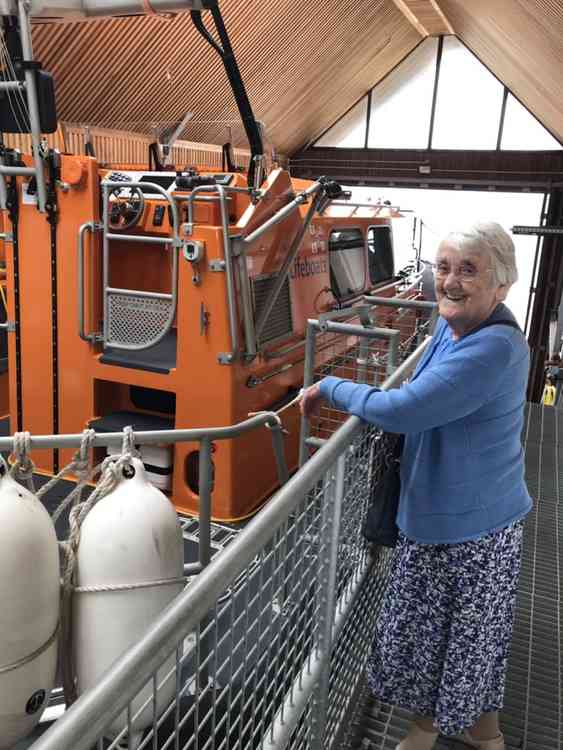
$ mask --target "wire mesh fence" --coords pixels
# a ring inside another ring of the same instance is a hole
[[[339,311],[337,320],[335,315],[322,317],[317,321],[309,321],[307,335],[308,340],[305,368],[305,388],[327,376],[333,376],[379,387],[390,374],[402,363],[431,332],[436,318],[436,303],[415,299],[366,297],[367,306]],[[324,402],[317,416],[302,420],[301,435],[300,464],[304,463],[308,456],[344,422],[347,414]]]
[[[388,448],[388,438],[353,417],[339,431],[272,499],[167,608],[142,639],[113,664],[93,689],[87,692],[32,746],[34,750],[116,750],[122,747],[137,750],[247,750],[253,748],[336,749],[367,659],[374,621],[385,583],[388,553],[370,551],[360,532],[370,499],[370,489]],[[422,347],[383,387],[399,380],[420,354]]]

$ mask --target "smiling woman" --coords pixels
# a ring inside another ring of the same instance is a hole
[[[521,436],[529,360],[528,345],[514,317],[503,302],[517,275],[513,242],[498,223],[475,224],[466,231],[448,234],[439,246],[435,265],[436,287],[440,315],[433,337],[410,382],[389,391],[328,376],[303,392],[301,409],[308,416],[324,401],[389,431],[406,435],[401,462],[401,489],[397,520],[399,540],[393,556],[385,597],[376,627],[368,670],[368,685],[377,698],[415,713],[416,719],[395,750],[432,750],[440,732],[479,750],[506,750],[498,719],[503,697],[521,555],[522,521],[533,505],[525,484]]]
[[[517,280],[514,245],[511,239],[498,223],[490,222],[475,225],[467,231],[450,233],[439,246],[434,269],[436,281],[436,293],[440,315],[449,323],[454,341],[461,338],[489,317],[498,304],[505,300],[511,285]]]

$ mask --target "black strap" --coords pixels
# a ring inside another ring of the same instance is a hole
[[[6,204],[12,227],[12,249],[14,288],[15,328],[15,360],[16,382],[16,408],[15,423],[17,431],[21,431],[23,427],[22,367],[21,322],[20,292],[19,249],[18,227],[19,223],[19,197],[17,181],[15,175],[8,178],[7,200]],[[12,155],[10,152],[8,164],[13,165]]]
[[[466,335],[471,335],[479,331],[484,328],[494,325],[506,325],[510,327],[515,328],[522,332],[520,327],[512,316],[510,311],[503,303],[499,303],[488,318],[474,329]]]
[[[52,359],[53,397],[52,413],[53,425],[53,432],[56,436],[59,432],[59,357],[58,334],[58,288],[57,253],[57,226],[59,221],[56,187],[57,182],[60,178],[60,163],[59,156],[54,150],[50,150],[47,161],[49,176],[47,184],[46,219],[50,226],[51,274],[51,299],[52,333],[51,349]],[[59,473],[59,449],[53,449],[53,473]]]

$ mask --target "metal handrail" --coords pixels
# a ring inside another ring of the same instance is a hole
[[[171,294],[162,294],[160,298],[171,301],[170,311],[161,332],[148,341],[141,344],[109,344],[114,348],[123,350],[136,351],[147,349],[155,345],[164,338],[172,326],[176,312],[178,292],[178,252],[183,243],[179,235],[179,214],[174,198],[163,188],[155,183],[145,182],[126,182],[103,180],[101,184],[103,192],[103,341],[106,346],[108,342],[108,310],[109,304],[108,297],[111,290],[109,284],[109,240],[114,239],[137,242],[149,242],[167,244],[171,244],[173,248],[171,278]],[[161,194],[167,201],[171,209],[173,236],[169,238],[109,233],[109,191],[115,187],[145,189],[149,188],[154,192]],[[150,296],[146,292],[131,290],[113,289],[114,292],[122,293],[129,292],[143,297]]]
[[[197,200],[204,200],[204,197],[200,196],[200,193],[213,192],[218,192],[221,200],[222,200],[220,193],[226,193],[230,192],[235,193],[242,193],[250,195],[252,189],[233,186],[228,186],[215,184],[213,185],[201,185],[197,186],[191,191],[186,200],[188,212],[188,234],[193,230],[194,218],[194,208],[193,203]],[[217,189],[222,187],[222,192]]]
[[[221,595],[237,578],[271,539],[272,531],[285,523],[304,496],[347,450],[352,441],[363,429],[363,421],[352,415],[334,434],[326,444],[287,482],[224,550],[207,567],[165,610],[140,641],[127,650],[108,670],[96,685],[86,693],[52,726],[33,745],[33,750],[85,750],[94,744],[114,718],[118,716],[175,649],[184,636],[198,627],[199,622],[205,617]],[[394,388],[415,366],[428,342],[424,342],[383,384],[382,389]],[[297,692],[307,691],[310,696],[322,671],[317,667],[312,680],[301,682],[288,698],[292,706]],[[287,725],[289,735],[301,717],[301,713],[282,707],[278,713]],[[330,647],[322,653],[323,660],[329,659]],[[280,746],[265,740],[264,748]],[[334,501],[341,502],[341,496]]]
[[[309,197],[314,195],[320,191],[323,187],[320,182],[316,182],[300,193],[289,203],[278,211],[258,228],[242,239],[244,244],[248,246],[259,238],[271,228],[282,221],[290,214],[297,209],[303,204],[307,202]]]
[[[95,222],[91,221],[83,224],[79,227],[78,234],[78,330],[80,338],[89,343],[97,340],[99,334],[95,333],[85,333],[85,326],[84,297],[84,238],[87,231],[93,233],[97,226]]]
[[[236,293],[231,245],[231,238],[229,232],[229,218],[226,203],[228,199],[227,192],[249,194],[250,190],[246,188],[225,186],[216,184],[195,187],[188,196],[186,200],[188,211],[188,220],[186,228],[186,234],[192,234],[194,222],[194,201],[203,199],[200,193],[216,192],[219,197],[221,220],[221,227],[223,235],[223,250],[227,287],[227,307],[229,323],[229,332],[231,344],[231,351],[219,354],[219,361],[223,364],[229,364],[235,359],[239,352],[239,342],[238,323],[236,311]]]
[[[389,376],[395,371],[400,335],[400,330],[398,329],[371,327],[368,328],[363,326],[337,322],[328,320],[324,322],[309,321],[315,328],[318,324],[318,330],[322,332],[335,333],[341,333],[347,335],[354,335],[365,338],[379,339],[388,340],[389,344],[387,367],[387,375]]]
[[[423,300],[405,300],[401,298],[391,298],[376,296],[364,295],[363,300],[371,305],[387,306],[391,307],[424,310],[433,310],[437,308],[437,303],[433,301]]]
[[[273,287],[269,292],[259,316],[256,322],[256,335],[257,341],[259,341],[264,328],[271,313],[284,283],[290,268],[301,246],[305,234],[322,199],[322,195],[316,190],[313,199],[298,231],[293,239],[283,263],[278,273]]]

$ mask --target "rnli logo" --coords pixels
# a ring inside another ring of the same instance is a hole
[[[46,694],[45,690],[41,689],[32,694],[28,701],[26,705],[26,714],[35,714],[43,705],[45,701]]]

